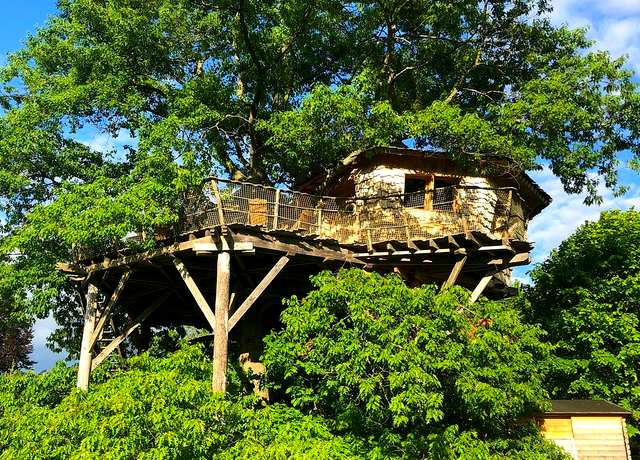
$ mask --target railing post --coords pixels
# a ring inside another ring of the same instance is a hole
[[[218,211],[219,223],[221,226],[225,226],[224,216],[223,209],[222,205],[223,206],[220,194],[218,187],[218,184],[216,179],[212,179],[211,182],[212,182],[214,195],[218,203]]]
[[[277,229],[278,223],[279,212],[280,194],[280,189],[276,189],[275,196],[274,213],[273,218],[273,222],[272,226],[274,230]]]
[[[321,199],[319,202],[318,209],[317,224],[318,232],[318,236],[321,236],[322,232],[322,211],[324,204],[324,203]]]

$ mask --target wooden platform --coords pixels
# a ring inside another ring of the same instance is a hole
[[[296,295],[302,297],[311,289],[309,278],[324,269],[359,266],[369,270],[399,273],[409,284],[438,283],[444,287],[460,284],[472,289],[471,304],[483,293],[495,297],[504,296],[509,291],[500,275],[503,270],[529,263],[530,243],[523,241],[501,241],[476,231],[427,240],[407,241],[391,241],[369,245],[341,245],[335,240],[279,231],[261,232],[250,226],[233,225],[206,229],[200,234],[183,235],[183,240],[150,251],[110,258],[105,257],[58,265],[59,269],[87,290],[84,331],[78,385],[87,389],[90,371],[99,365],[128,338],[144,349],[154,327],[189,325],[212,331],[216,350],[223,354],[214,356],[214,389],[224,392],[228,346],[235,347],[250,359],[257,359],[261,352],[262,338],[278,325],[283,299]],[[106,324],[119,324],[119,334],[104,347],[99,346]]]

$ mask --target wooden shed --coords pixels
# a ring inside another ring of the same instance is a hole
[[[554,442],[568,452],[576,460],[596,459],[601,460],[626,460],[631,459],[628,437],[626,427],[626,418],[631,414],[624,409],[609,402],[598,400],[553,400],[552,409],[544,414],[540,420],[543,435]]]

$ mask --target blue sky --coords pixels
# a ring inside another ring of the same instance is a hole
[[[555,9],[549,18],[557,24],[565,23],[572,27],[589,27],[588,36],[595,41],[594,48],[608,50],[615,56],[628,55],[630,67],[640,75],[640,0],[552,0]],[[603,205],[587,207],[582,204],[583,197],[565,194],[559,181],[548,170],[531,174],[554,199],[553,204],[531,222],[529,234],[536,246],[533,256],[535,262],[543,261],[549,252],[586,220],[596,220],[601,211],[607,209],[627,209],[633,206],[640,209],[640,178],[631,171],[623,170],[622,179],[631,186],[626,196],[614,197],[603,189],[604,199]],[[38,26],[43,25],[49,15],[55,13],[56,0],[31,0],[27,2],[3,2],[3,13],[0,17],[0,64],[4,63],[7,52],[17,50],[29,34]],[[48,369],[60,357],[46,348],[46,338],[55,326],[51,318],[36,322],[34,329],[34,349],[33,358],[37,363],[35,367],[37,371]],[[115,140],[99,133],[88,131],[82,133],[82,140],[93,147],[102,150],[109,150],[115,145],[129,140],[124,138]],[[520,268],[515,273],[516,278],[527,281],[527,268]]]

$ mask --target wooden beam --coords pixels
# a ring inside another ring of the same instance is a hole
[[[261,281],[232,315],[229,321],[228,329],[230,332],[238,322],[250,308],[264,291],[287,264],[290,261],[289,256],[286,255],[281,257]]]
[[[332,260],[338,260],[358,264],[360,262],[353,259],[352,252],[339,247],[331,248],[316,242],[295,240],[286,240],[283,236],[276,238],[264,234],[260,235],[253,235],[245,233],[236,233],[233,238],[236,242],[248,242],[253,243],[254,247],[274,251],[285,253],[292,255],[300,255],[312,257],[316,257],[321,259],[328,258]]]
[[[490,271],[481,279],[469,298],[469,305],[475,303],[478,299],[493,277],[496,272],[495,270]]]
[[[173,262],[178,272],[207,320],[213,331],[216,327],[216,321],[215,316],[208,303],[182,261],[174,257]],[[224,252],[222,254],[229,254]]]
[[[228,356],[228,312],[230,296],[230,254],[227,252],[223,252],[218,255],[217,264],[216,294],[215,307],[214,347],[213,356],[212,389],[215,392],[225,393],[226,389],[226,372]]]
[[[165,301],[168,297],[170,293],[167,293],[160,297],[148,307],[139,314],[133,321],[129,322],[122,333],[111,341],[93,360],[91,366],[91,370],[93,370],[98,366],[133,332],[139,327],[140,327],[143,321]]]
[[[119,299],[125,287],[127,281],[130,277],[132,272],[128,271],[121,276],[117,286],[100,316],[100,318],[95,328],[91,337],[91,350],[94,347],[105,325],[111,314],[113,308]]]
[[[465,256],[455,262],[455,263],[448,278],[441,288],[441,290],[447,289],[455,284],[459,275],[461,272],[467,259],[466,254]]]
[[[77,380],[77,387],[83,390],[88,390],[90,374],[92,367],[92,350],[91,339],[95,326],[97,312],[98,292],[98,288],[93,284],[89,284],[86,299],[86,304],[84,316],[84,326],[80,353],[79,366]]]
[[[253,245],[242,242],[232,242],[222,241],[216,242],[210,235],[204,237],[178,243],[158,249],[144,252],[111,260],[108,260],[85,267],[86,272],[89,273],[131,265],[137,263],[149,261],[159,257],[168,256],[178,253],[191,250],[196,246],[203,248],[209,251],[226,251],[253,252]],[[209,244],[206,246],[202,245]]]

